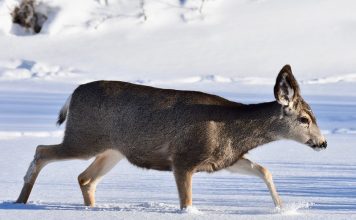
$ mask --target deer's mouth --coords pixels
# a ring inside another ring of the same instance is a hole
[[[316,151],[320,151],[326,149],[327,145],[327,143],[325,140],[324,142],[320,144],[315,144],[311,139],[309,140],[305,143],[305,144],[309,146]]]

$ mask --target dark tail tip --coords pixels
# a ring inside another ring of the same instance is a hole
[[[66,120],[67,114],[69,110],[69,106],[71,101],[71,94],[67,99],[64,105],[61,109],[58,116],[57,123],[55,123],[59,126]]]
[[[60,111],[58,116],[57,123],[56,122],[57,126],[60,126],[66,119],[68,110],[68,106],[69,105],[65,104]]]
[[[62,111],[61,111],[58,116],[58,119],[56,124],[58,125],[56,126],[60,126],[66,119],[66,114]]]

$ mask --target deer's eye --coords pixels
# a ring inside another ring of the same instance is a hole
[[[299,118],[300,122],[304,124],[309,124],[309,119],[306,117],[303,116]]]

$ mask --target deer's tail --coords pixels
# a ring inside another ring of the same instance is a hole
[[[65,103],[61,109],[58,116],[57,125],[59,126],[66,120],[69,109],[70,104],[72,95],[70,95],[67,99]]]

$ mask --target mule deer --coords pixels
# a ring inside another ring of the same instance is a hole
[[[38,146],[33,160],[24,178],[24,186],[16,203],[26,203],[39,172],[48,163],[60,160],[73,159],[88,159],[96,156],[94,161],[78,178],[85,205],[94,207],[96,186],[102,177],[123,158],[139,167],[165,171],[173,171],[178,189],[181,209],[192,205],[192,177],[194,173],[202,171],[211,172],[226,169],[232,172],[256,176],[264,180],[277,207],[282,205],[269,171],[265,168],[247,159],[244,155],[251,150],[263,144],[282,139],[291,139],[317,149],[326,148],[327,144],[317,125],[315,117],[309,106],[301,96],[299,86],[292,73],[290,66],[286,64],[278,75],[274,89],[276,101],[249,105],[233,102],[217,96],[193,91],[182,91],[156,88],[117,81],[97,81],[82,85],[74,91],[61,110],[58,119],[58,125],[67,120],[64,138],[62,144],[43,146]]]

